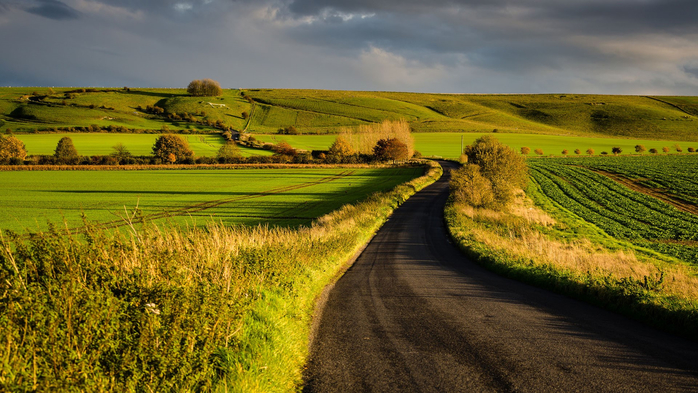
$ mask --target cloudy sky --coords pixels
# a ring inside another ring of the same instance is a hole
[[[191,79],[211,78],[219,81],[224,88],[253,87],[404,91],[460,93],[567,93],[663,94],[698,95],[698,0],[237,0],[0,0],[0,86],[86,86],[185,87]]]

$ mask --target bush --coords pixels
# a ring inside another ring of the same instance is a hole
[[[386,161],[391,160],[393,161],[409,159],[409,153],[407,145],[396,138],[390,138],[388,139],[379,139],[373,149],[374,157],[380,161]]]
[[[667,153],[671,150],[667,147],[662,147],[662,151],[665,153]]]
[[[538,148],[533,151],[538,155],[543,155],[544,153],[542,149]]]
[[[494,196],[494,200],[493,205],[504,207],[513,199],[514,189],[525,187],[528,181],[528,169],[524,158],[509,147],[502,144],[494,137],[486,135],[476,140],[473,145],[469,145],[464,149],[464,153],[468,158],[468,162],[479,166],[481,174],[492,183],[492,189]]]
[[[690,147],[686,150],[690,153],[694,153],[695,152],[695,148],[691,147]]]
[[[293,148],[289,143],[285,141],[282,141],[277,144],[273,145],[272,149],[277,155],[284,156],[294,157],[297,153],[296,149]]]
[[[635,152],[638,153],[642,153],[646,151],[646,149],[644,145],[641,145],[639,144],[635,146]]]
[[[581,154],[581,150],[579,149],[575,149],[574,152],[576,155],[580,155]]]
[[[217,81],[209,79],[204,79],[202,80],[195,80],[190,83],[187,88],[187,92],[193,96],[218,96],[222,95],[222,89]]]
[[[523,146],[525,147],[521,147],[520,152],[521,150],[521,154],[526,155],[528,155],[529,154],[531,149],[529,147]]]
[[[240,150],[235,142],[231,141],[227,142],[218,150],[217,155],[218,162],[223,163],[232,163],[238,161],[241,156]]]
[[[70,137],[62,137],[59,141],[55,150],[54,156],[58,164],[71,164],[73,165],[78,163],[80,159],[79,155]]]
[[[563,155],[568,155],[568,150],[566,149],[565,148],[562,152]]]
[[[649,148],[649,153],[653,154],[657,154],[658,152],[659,151],[655,148],[651,148],[650,150]]]
[[[615,155],[622,153],[622,148],[620,147],[612,147],[612,153]]]
[[[179,136],[170,134],[166,134],[158,137],[152,149],[155,157],[165,162],[173,163],[178,162],[182,162],[193,157],[193,152],[189,147],[188,142]]]
[[[479,166],[474,164],[468,164],[456,170],[451,172],[451,176],[450,187],[456,201],[463,202],[471,206],[487,208],[493,207],[495,199],[491,181],[486,178],[481,174]]]
[[[677,153],[678,152],[680,153],[683,152],[683,150],[680,146],[679,144],[675,144],[674,147]]]
[[[593,150],[595,149],[590,148],[586,150],[586,153],[589,155],[593,155],[595,151]]]

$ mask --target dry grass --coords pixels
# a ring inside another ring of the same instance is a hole
[[[408,151],[408,156],[412,157],[414,153],[414,140],[411,134],[409,123],[403,119],[398,121],[385,121],[379,124],[362,125],[357,128],[343,128],[340,132],[341,136],[350,143],[354,151],[364,154],[373,154],[373,148],[380,139],[396,138],[407,145]]]
[[[462,204],[454,206],[459,215],[469,218],[475,224],[467,229],[475,241],[483,244],[488,248],[505,252],[515,258],[530,261],[531,264],[541,266],[545,265],[569,272],[579,276],[610,277],[620,280],[627,278],[640,281],[647,277],[657,277],[665,275],[662,290],[665,294],[690,301],[698,300],[698,272],[695,268],[682,264],[671,264],[645,256],[639,256],[632,249],[620,250],[609,250],[584,238],[568,240],[556,239],[540,231],[530,224],[552,227],[557,222],[545,212],[533,205],[523,192],[519,192],[515,202],[510,208],[509,212],[501,212],[485,209],[478,209]],[[477,223],[495,224],[494,228],[490,225],[477,225]]]

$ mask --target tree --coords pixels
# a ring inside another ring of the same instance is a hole
[[[576,155],[580,155],[581,154],[581,150],[577,148],[577,149],[574,150],[574,152]]]
[[[676,151],[680,153],[684,151],[683,150],[679,144],[675,144],[674,147]]]
[[[651,148],[650,150],[649,148],[649,153],[653,154],[657,154],[658,152],[659,151],[655,148]]]
[[[388,139],[379,139],[373,149],[374,156],[381,161],[386,161],[391,160],[393,161],[409,159],[409,151],[407,145],[396,138],[390,138]]]
[[[296,149],[293,148],[289,143],[285,141],[281,141],[272,147],[272,150],[278,155],[284,156],[288,156],[292,157],[296,155],[297,153]]]
[[[194,80],[190,82],[187,88],[188,93],[194,96],[218,96],[222,95],[222,89],[217,81],[210,79],[204,79],[202,80]]]
[[[247,120],[249,116],[248,112],[244,111],[243,111],[241,115],[244,120]]]
[[[525,147],[521,147],[520,152],[521,150],[521,154],[526,155],[528,155],[529,154],[531,149],[529,147],[523,146]]]
[[[543,150],[539,148],[535,149],[534,152],[538,155],[543,155]]]
[[[590,148],[586,150],[586,153],[589,155],[593,155],[594,153],[594,149]]]
[[[183,160],[192,158],[194,154],[190,148],[187,141],[177,135],[169,134],[165,134],[157,138],[155,143],[152,148],[154,156],[163,160],[164,161],[173,163],[183,161]]]
[[[635,152],[638,153],[642,153],[646,151],[646,149],[644,145],[641,145],[639,144],[635,146]]]
[[[618,155],[618,154],[622,153],[622,148],[620,147],[612,147],[612,152],[614,155]]]
[[[468,158],[468,162],[479,166],[481,174],[492,183],[492,189],[494,196],[494,205],[502,207],[506,205],[513,199],[514,189],[525,187],[528,181],[528,170],[525,159],[510,148],[501,144],[496,138],[486,135],[474,141],[474,145],[469,145],[464,149],[464,153]]]
[[[353,149],[350,144],[346,139],[341,136],[338,136],[330,147],[328,153],[330,156],[337,157],[343,157],[348,156],[354,154]]]
[[[0,135],[0,161],[8,161],[13,159],[18,160],[23,160],[26,158],[27,154],[26,148],[23,142],[17,138],[11,135],[6,137]]]
[[[236,143],[232,141],[228,141],[218,150],[217,154],[217,158],[220,163],[228,163],[233,162],[240,158],[241,156],[240,150]]]
[[[662,151],[665,153],[667,153],[671,150],[667,147],[662,147]]]
[[[568,150],[566,149],[565,148],[562,152],[563,155],[568,155]]]
[[[62,137],[59,141],[55,150],[54,156],[59,164],[77,164],[79,160],[79,155],[70,137]]]
[[[695,148],[691,147],[690,147],[686,150],[690,153],[694,153],[695,152]]]
[[[130,152],[126,147],[126,146],[121,143],[117,143],[116,145],[112,146],[113,151],[112,156],[122,159],[126,158],[131,157],[131,153]]]

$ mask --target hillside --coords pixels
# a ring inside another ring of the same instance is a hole
[[[144,89],[2,88],[0,92],[0,130],[9,128],[16,132],[50,131],[70,127],[93,127],[76,131],[87,131],[110,127],[111,132],[160,132],[164,129],[187,133],[214,133],[229,128],[257,133],[276,133],[278,129],[293,126],[301,133],[323,134],[336,132],[341,128],[388,120],[407,119],[415,132],[490,132],[495,129],[503,133],[635,138],[688,141],[698,141],[698,97],[658,97],[590,95],[467,95],[378,92],[274,89],[225,90],[223,96],[212,98],[191,97],[182,89]],[[162,108],[159,112],[151,110],[152,106]]]

